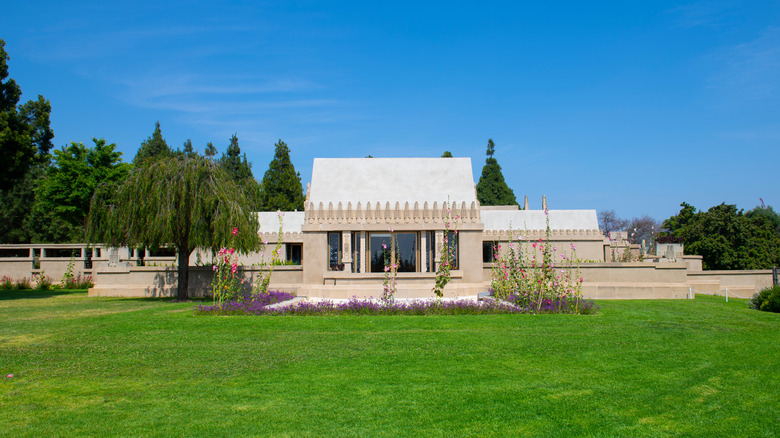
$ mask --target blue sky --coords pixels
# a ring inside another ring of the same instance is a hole
[[[0,19],[0,35],[10,56],[10,74],[22,87],[24,101],[41,94],[53,103],[52,125],[57,148],[74,140],[90,144],[92,136],[116,143],[128,162],[159,119],[167,143],[178,148],[188,137],[199,151],[211,140],[222,153],[235,132],[259,180],[273,157],[274,143],[281,138],[291,147],[293,161],[306,186],[314,157],[438,157],[446,150],[472,159],[476,181],[480,175],[488,137],[496,141],[496,157],[519,202],[528,194],[532,208],[540,208],[543,193],[553,209],[614,209],[621,218],[649,215],[661,220],[677,213],[683,200],[703,210],[724,201],[749,210],[763,200],[780,207],[780,1],[627,2],[334,2],[326,1],[266,2],[26,2],[7,3]]]

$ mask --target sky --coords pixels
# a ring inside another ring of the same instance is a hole
[[[24,102],[42,95],[51,102],[55,147],[103,137],[131,160],[158,120],[167,143],[176,149],[189,138],[200,152],[209,141],[224,153],[234,132],[258,179],[262,179],[279,139],[287,143],[304,187],[310,180],[314,157],[438,157],[445,151],[471,158],[475,181],[479,181],[488,138],[495,140],[495,156],[521,205],[526,194],[532,209],[538,209],[545,194],[550,208],[612,210],[622,219],[648,215],[662,221],[678,212],[683,201],[703,210],[724,202],[749,210],[761,202],[780,208],[780,1],[620,2],[476,2],[376,1],[70,2],[33,0],[6,4],[0,17],[0,35],[10,56],[8,73],[22,88]]]

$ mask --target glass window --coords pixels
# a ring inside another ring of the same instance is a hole
[[[435,235],[435,231],[427,231],[426,234],[426,239],[425,248],[426,254],[424,272],[436,272],[435,262],[436,250]]]
[[[302,243],[287,243],[285,249],[287,262],[294,265],[300,265],[302,261]]]
[[[398,232],[394,233],[395,257],[398,264],[398,272],[417,272],[417,232]]]
[[[449,250],[451,269],[458,269],[458,235],[454,232],[447,232],[447,243]],[[444,259],[444,254],[442,254],[442,259]]]
[[[392,250],[392,237],[391,233],[371,233],[369,239],[370,272],[384,272],[384,268],[385,264],[390,262]]]
[[[354,273],[358,273],[362,272],[361,263],[361,232],[353,232],[352,235],[352,272]]]
[[[494,241],[484,241],[483,244],[483,263],[491,263],[495,260],[495,256],[498,251],[498,242]]]
[[[341,232],[329,232],[328,235],[328,243],[329,265],[329,270],[334,271],[338,271],[343,270],[343,265],[341,262]]]

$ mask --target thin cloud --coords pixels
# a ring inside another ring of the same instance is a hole
[[[684,28],[692,28],[701,26],[712,27],[716,27],[722,24],[727,17],[729,11],[733,9],[733,6],[727,2],[719,1],[701,1],[693,3],[679,6],[670,10],[670,13],[676,17],[677,26]]]
[[[761,36],[752,41],[727,48],[718,54],[715,58],[721,63],[721,70],[711,79],[711,85],[732,99],[741,100],[761,100],[773,98],[780,96],[780,27],[768,27]]]

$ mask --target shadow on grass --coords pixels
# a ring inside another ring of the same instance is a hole
[[[55,296],[74,295],[74,296],[83,295],[85,298],[88,290],[84,289],[50,289],[46,290],[32,289],[14,289],[10,290],[0,290],[0,301],[6,300],[23,299],[50,298]]]

